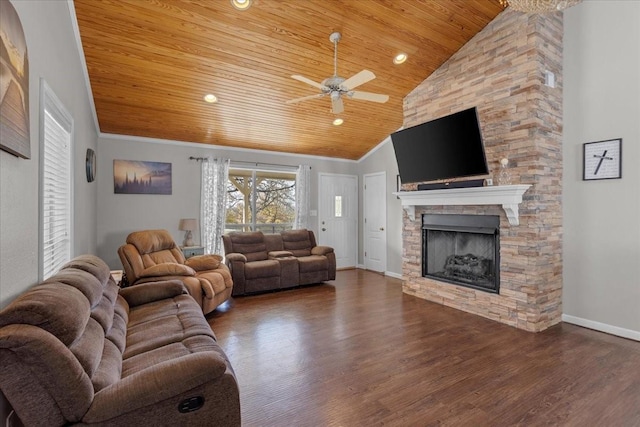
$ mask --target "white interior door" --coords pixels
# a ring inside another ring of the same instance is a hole
[[[318,244],[334,247],[337,268],[347,268],[356,266],[357,256],[357,250],[358,182],[357,176],[347,175],[325,174],[320,173],[319,178],[319,229]]]
[[[367,270],[382,272],[386,271],[386,249],[387,245],[386,207],[386,172],[364,175],[364,193],[363,197],[364,213],[364,263]]]

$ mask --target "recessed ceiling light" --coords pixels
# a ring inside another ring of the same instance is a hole
[[[204,96],[204,100],[209,103],[214,103],[218,100],[216,96],[212,94],[208,94]]]
[[[341,118],[336,118],[335,120],[334,118],[333,124],[334,126],[338,126],[342,124],[343,124],[344,120]]]
[[[251,5],[253,0],[230,0],[232,5],[235,9],[243,11],[248,9]]]
[[[404,53],[399,53],[401,54],[396,55],[393,60],[394,64],[401,64],[405,62],[407,60],[408,56],[408,55]]]

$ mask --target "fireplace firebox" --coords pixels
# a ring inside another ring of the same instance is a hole
[[[499,293],[499,226],[500,220],[499,216],[487,215],[460,215],[438,214],[422,214],[422,269],[423,277],[493,293]]]

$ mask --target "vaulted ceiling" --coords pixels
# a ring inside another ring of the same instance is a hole
[[[100,132],[348,159],[358,159],[403,125],[403,98],[503,10],[498,0],[255,0],[248,10],[240,11],[233,8],[229,0],[73,0],[99,124]],[[390,95],[386,104],[346,98],[343,114],[332,114],[328,96],[288,105],[287,100],[317,94],[320,89],[290,77],[298,74],[319,83],[334,74],[334,47],[328,36],[337,30],[343,36],[338,46],[338,75],[347,79],[366,68],[377,76],[356,90]],[[409,59],[402,65],[393,64],[393,57],[403,51]],[[215,94],[219,102],[208,104],[202,99],[208,93]],[[340,127],[331,123],[338,116],[345,121]]]

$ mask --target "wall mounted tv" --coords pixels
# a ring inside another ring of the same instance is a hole
[[[488,169],[476,107],[474,107],[412,127],[395,132],[391,136],[402,183],[410,183],[443,180],[488,174]]]

